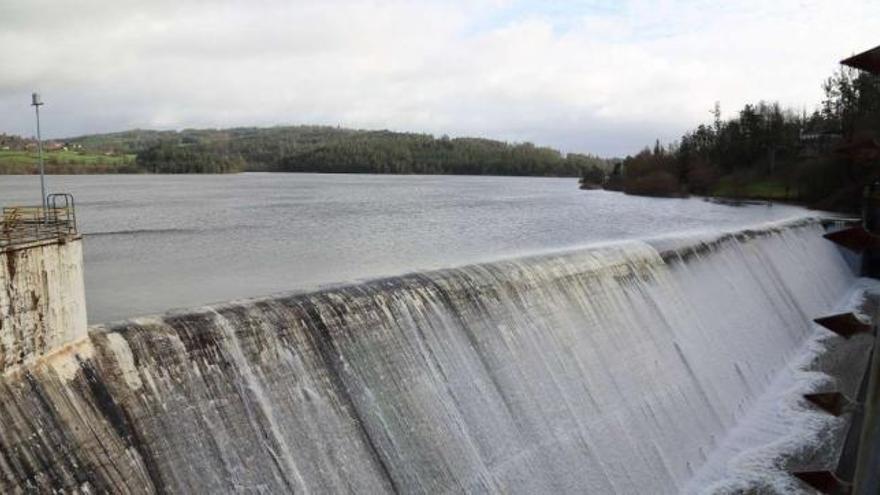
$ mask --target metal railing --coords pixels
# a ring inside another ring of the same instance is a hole
[[[58,238],[66,238],[77,234],[76,214],[73,196],[65,193],[47,195],[47,209],[40,206],[11,206],[2,208],[2,218],[0,218],[0,248],[42,240]]]

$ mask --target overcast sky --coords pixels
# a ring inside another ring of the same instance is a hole
[[[36,89],[44,94],[44,134],[54,137],[137,128],[167,129],[292,124],[319,124],[490,137],[513,141],[524,141],[610,156],[631,153],[656,139],[673,140],[686,129],[711,118],[709,111],[717,99],[731,113],[746,102],[767,99],[810,111],[822,98],[821,81],[835,70],[840,59],[880,43],[880,0],[604,1],[341,1],[25,0],[0,0],[0,132],[34,135],[30,93]]]

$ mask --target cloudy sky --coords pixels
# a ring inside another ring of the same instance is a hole
[[[216,127],[291,124],[321,124],[490,137],[555,146],[568,151],[587,151],[609,156],[630,153],[658,137],[668,142],[693,125],[710,119],[709,111],[716,100],[731,113],[746,102],[767,99],[810,111],[821,98],[820,82],[834,71],[840,58],[880,44],[880,0],[745,0],[721,1],[565,0],[556,1],[478,0],[463,1],[131,0],[0,0],[0,132],[34,135],[29,95],[34,89],[44,93],[44,133],[53,137],[136,128]]]

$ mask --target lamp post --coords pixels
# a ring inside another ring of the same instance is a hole
[[[44,222],[48,222],[47,201],[45,182],[44,164],[41,137],[39,108],[43,105],[40,95],[37,93],[32,93],[32,104],[35,108],[36,118],[38,149],[38,157],[40,174],[41,196],[41,204],[44,218]]]

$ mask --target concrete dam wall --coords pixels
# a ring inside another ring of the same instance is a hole
[[[811,321],[845,303],[856,280],[837,248],[823,238],[820,223],[807,221],[718,236],[627,243],[384,279],[314,292],[235,302],[90,328],[87,340],[72,352],[48,354],[4,372],[0,385],[0,492],[165,493],[670,493],[716,486],[720,492],[736,476],[732,489],[763,482],[729,470],[730,460],[754,447],[748,442],[729,442],[808,344],[825,332]],[[819,418],[810,424],[837,437],[843,425]],[[783,436],[795,422],[783,420],[771,428]],[[792,478],[771,486],[781,491],[795,486]]]

